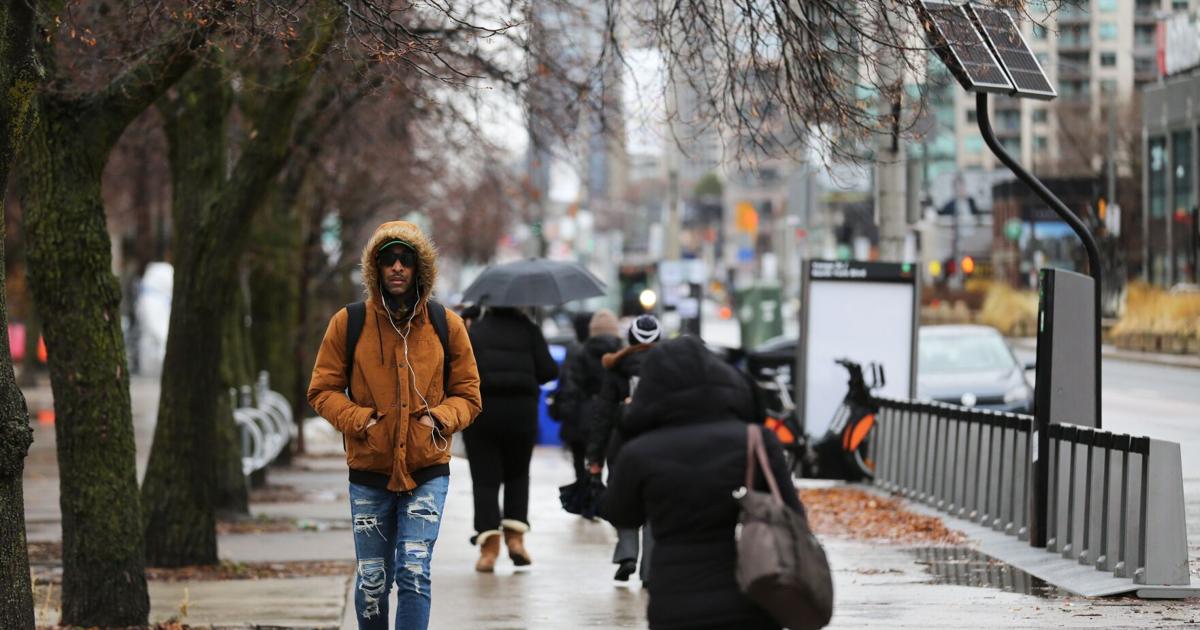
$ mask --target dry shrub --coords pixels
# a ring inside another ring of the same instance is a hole
[[[1027,336],[1035,333],[1038,310],[1038,297],[1035,291],[1019,291],[1001,283],[991,283],[986,292],[986,296],[978,317],[979,323],[993,326],[1006,336]]]
[[[1131,282],[1128,287],[1124,313],[1111,332],[1114,337],[1145,334],[1156,335],[1168,335],[1194,338],[1200,336],[1200,292],[1180,292],[1174,293],[1139,282]]]

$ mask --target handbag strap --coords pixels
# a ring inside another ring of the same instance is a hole
[[[755,465],[756,459],[768,486],[771,494],[777,503],[784,503],[776,480],[771,470],[761,434],[760,426],[747,424],[747,443],[745,488],[748,490],[753,488]]]

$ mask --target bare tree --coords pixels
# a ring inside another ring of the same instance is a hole
[[[0,338],[0,627],[25,630],[34,628],[34,619],[26,542],[22,478],[24,460],[33,438],[25,400],[16,384],[7,334]],[[9,170],[15,147],[19,146],[28,125],[28,114],[38,79],[33,53],[34,19],[32,7],[23,0],[5,0],[0,6],[0,87],[4,91],[0,98],[0,190],[7,189]],[[7,328],[6,296],[0,293],[0,326]],[[3,251],[0,252],[0,286],[4,281]],[[6,222],[0,221],[0,251],[4,246],[3,226]]]

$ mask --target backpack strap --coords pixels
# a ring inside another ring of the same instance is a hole
[[[366,304],[362,301],[346,305],[348,315],[346,345],[346,367],[345,371],[346,379],[346,392],[348,397],[353,398],[350,394],[354,364],[355,350],[363,329],[366,317]]]
[[[447,317],[445,307],[441,304],[435,301],[429,300],[427,307],[431,322],[439,338],[443,351],[443,390],[444,392],[449,388],[450,366],[449,334]]]
[[[366,316],[366,303],[361,301],[346,305],[348,313],[346,348],[346,371],[347,395],[349,396],[350,385],[353,372],[355,349],[364,327]],[[443,352],[443,388],[447,388],[449,383],[450,365],[449,336],[448,323],[445,307],[436,301],[428,301],[428,310],[430,319],[441,344]]]

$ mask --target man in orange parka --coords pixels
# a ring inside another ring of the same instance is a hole
[[[466,428],[481,411],[478,371],[466,328],[458,314],[429,301],[436,277],[436,251],[432,242],[413,223],[397,221],[380,225],[362,252],[362,273],[366,296],[364,318],[359,310],[359,327],[351,326],[350,308],[340,309],[329,322],[313,371],[307,398],[315,410],[343,434],[349,471],[349,488],[357,562],[355,605],[360,630],[388,629],[388,596],[394,581],[398,589],[396,628],[427,628],[430,608],[430,558],[438,535],[447,489],[452,435]],[[353,349],[347,350],[348,327],[361,331]]]

